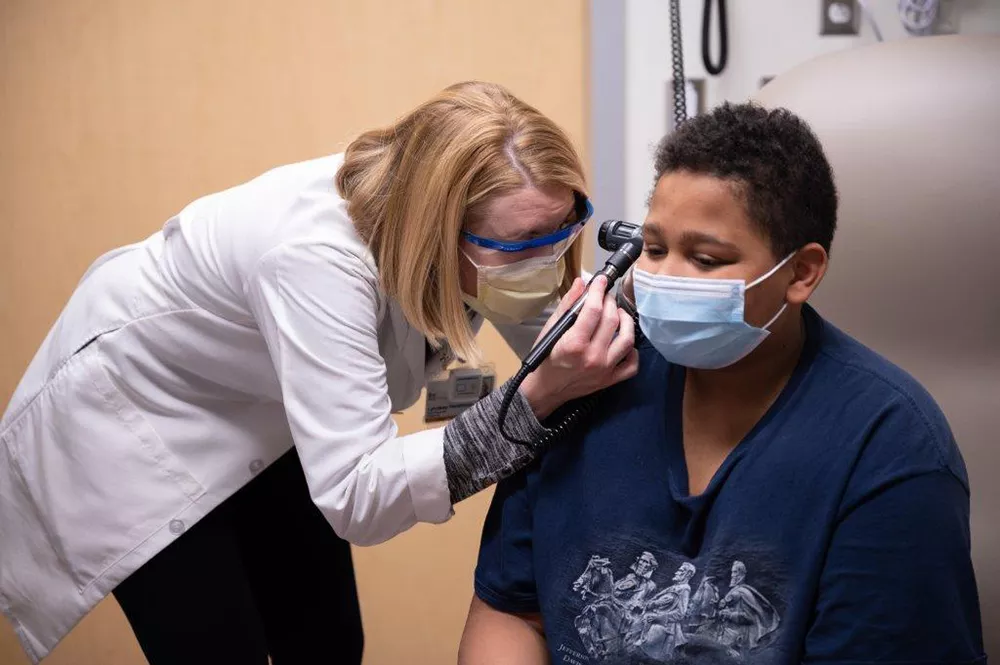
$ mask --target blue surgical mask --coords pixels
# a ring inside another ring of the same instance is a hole
[[[657,275],[638,269],[633,272],[635,301],[642,333],[669,362],[686,367],[701,369],[718,369],[734,364],[748,355],[770,334],[768,329],[787,308],[786,302],[770,321],[760,328],[749,325],[745,320],[745,292],[769,278],[792,258],[793,252],[767,273],[748,284],[738,279],[707,279]]]

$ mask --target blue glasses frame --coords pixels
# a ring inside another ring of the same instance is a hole
[[[586,223],[593,215],[594,210],[590,200],[578,193],[574,193],[576,209],[578,220],[567,226],[553,233],[537,238],[524,241],[514,242],[501,241],[475,235],[466,231],[462,231],[462,237],[475,245],[489,249],[505,252],[518,252],[530,249],[552,245],[564,240],[572,235]]]

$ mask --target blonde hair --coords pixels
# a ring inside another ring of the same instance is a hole
[[[480,357],[463,304],[458,254],[462,225],[475,218],[494,197],[525,187],[564,186],[586,195],[582,163],[566,135],[556,124],[499,85],[472,81],[452,85],[389,127],[367,131],[350,144],[335,181],[357,230],[373,253],[384,293],[398,302],[407,320],[436,346],[445,338],[459,356],[471,361]],[[579,274],[581,249],[579,241],[567,253],[567,272],[560,293],[564,293]]]

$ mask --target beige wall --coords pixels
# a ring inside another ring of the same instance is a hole
[[[0,0],[0,401],[5,405],[28,361],[86,266],[104,250],[145,237],[193,197],[243,181],[272,166],[339,150],[356,131],[388,121],[443,86],[463,78],[500,81],[558,121],[581,146],[585,133],[585,2],[581,0],[419,0],[227,0],[44,0]],[[455,520],[442,527],[419,527],[386,545],[355,552],[367,635],[366,664],[453,662],[468,599],[479,528],[489,496],[481,496],[460,506]],[[52,665],[138,664],[144,661],[118,608],[108,600],[86,619],[51,656]],[[26,664],[6,623],[0,622],[0,664]],[[514,368],[512,356],[489,330],[483,344],[504,375]],[[418,412],[401,417],[404,432],[423,426]]]

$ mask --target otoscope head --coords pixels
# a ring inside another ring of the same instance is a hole
[[[598,233],[598,241],[600,246],[607,251],[615,252],[625,242],[634,236],[639,230],[641,226],[618,220],[607,220],[602,223]]]

